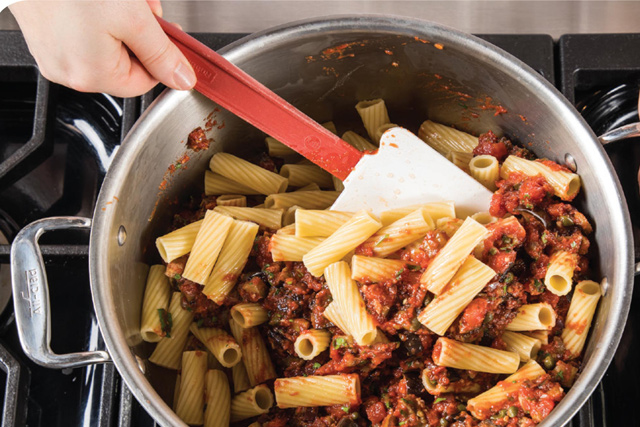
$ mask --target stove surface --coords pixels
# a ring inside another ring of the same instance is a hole
[[[4,307],[2,289],[7,287],[9,244],[19,229],[34,220],[54,215],[91,216],[102,180],[124,135],[159,92],[159,88],[139,98],[121,99],[101,94],[82,94],[51,84],[40,76],[19,32],[0,32],[0,311]],[[135,400],[112,365],[100,365],[70,370],[51,370],[37,366],[24,355],[17,337],[11,301],[0,316],[0,376],[4,426],[154,426],[154,422]],[[638,119],[638,93],[640,86],[640,35],[566,35],[556,43],[548,35],[480,35],[485,39],[520,58],[561,90],[598,134]],[[87,262],[88,233],[57,232],[48,234],[40,240],[48,274],[52,312],[52,349],[59,353],[89,349],[104,349],[91,300]],[[635,332],[640,326],[639,297],[634,296],[632,310],[620,345],[606,375],[593,396],[569,425],[575,427],[636,425],[634,414],[629,409],[640,397],[638,363],[640,348]],[[636,242],[640,242],[640,200],[636,176],[640,161],[640,141],[629,140],[613,144],[607,151],[619,175],[630,209]],[[242,34],[199,34],[195,37],[215,50],[240,38]]]

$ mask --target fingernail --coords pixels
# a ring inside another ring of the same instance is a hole
[[[191,68],[182,62],[180,62],[178,66],[174,72],[174,82],[178,89],[183,90],[187,90],[192,88],[195,84],[197,80],[195,74]]]

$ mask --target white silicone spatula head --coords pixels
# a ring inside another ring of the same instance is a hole
[[[344,211],[356,211],[362,209],[369,209],[376,214],[393,208],[423,203],[448,200],[454,201],[458,217],[463,217],[482,211],[488,211],[492,192],[457,167],[406,129],[397,127],[389,130],[382,136],[377,154],[366,155],[358,162],[354,169],[344,182],[345,189],[330,209]]]

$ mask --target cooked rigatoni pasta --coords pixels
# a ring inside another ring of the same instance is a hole
[[[315,165],[305,165],[287,164],[282,166],[279,174],[288,179],[288,185],[291,187],[302,187],[310,184],[315,183],[322,188],[333,188],[333,181],[330,174],[319,167]]]
[[[259,385],[237,395],[231,400],[231,411],[230,421],[233,423],[262,414],[267,413],[273,405],[273,395],[270,389],[265,385]]]
[[[269,209],[287,209],[292,206],[296,205],[305,209],[324,209],[330,207],[336,200],[340,193],[336,191],[296,191],[296,192],[276,194],[269,195],[265,200],[265,207]]]
[[[576,254],[565,251],[557,251],[550,257],[548,266],[544,281],[546,288],[552,293],[559,296],[566,295],[571,291],[574,271],[577,265],[578,259]]]
[[[352,279],[364,283],[374,283],[387,281],[398,277],[405,269],[406,263],[402,260],[378,258],[358,255],[354,255],[351,260]]]
[[[308,407],[338,405],[344,405],[353,406],[360,403],[360,383],[358,374],[342,374],[340,375],[314,376],[300,377],[280,378],[276,379],[274,387],[277,405],[281,408]]]
[[[359,212],[352,217],[330,236],[320,244],[304,255],[303,260],[305,266],[311,274],[317,277],[321,276],[324,270],[328,265],[341,259],[351,251],[365,241],[379,229],[381,228],[381,223],[370,213],[364,210]]]
[[[156,239],[156,247],[163,260],[168,263],[190,252],[192,248],[203,221],[201,220],[187,225],[171,232]]]
[[[210,299],[219,304],[225,299],[227,295],[235,285],[243,268],[247,262],[256,235],[258,231],[258,225],[251,222],[232,220],[231,226],[219,256],[211,274],[206,281],[202,292]]]
[[[181,375],[179,372],[176,376],[176,380],[174,390],[172,408],[175,413],[177,404],[179,398],[181,382]]]
[[[371,316],[367,311],[364,301],[359,291],[357,284],[351,277],[351,270],[346,262],[342,261],[331,264],[324,270],[324,276],[332,296],[338,316],[344,319],[338,322],[345,326],[348,330],[349,335],[353,336],[356,342],[360,345],[369,345],[375,340],[376,334],[376,327]]]
[[[300,209],[296,211],[295,224],[295,235],[298,237],[326,237],[332,234],[352,217],[354,214],[350,212],[346,212],[327,210],[314,210]]]
[[[474,256],[469,256],[447,285],[439,295],[427,305],[423,311],[418,315],[418,320],[433,332],[439,335],[444,335],[449,327],[463,310],[495,275],[495,271],[478,260]]]
[[[444,125],[427,120],[423,122],[417,136],[445,157],[449,151],[466,152],[472,152],[474,148],[478,145],[478,138],[469,134]]]
[[[480,390],[480,384],[467,380],[461,380],[453,382],[449,382],[446,386],[430,379],[429,376],[430,370],[425,368],[422,372],[421,377],[423,385],[428,393],[432,395],[438,395],[446,393],[478,393]]]
[[[424,209],[419,208],[406,216],[384,227],[379,230],[362,244],[363,248],[371,250],[374,256],[383,257],[387,256],[410,243],[425,236],[427,232],[434,229],[435,225],[428,213]]]
[[[426,285],[428,290],[437,295],[441,293],[444,288],[478,243],[485,238],[488,233],[487,229],[476,221],[471,218],[467,218],[462,225],[431,262],[423,274],[420,280],[422,284]]]
[[[202,425],[204,421],[204,408],[205,378],[207,371],[207,360],[206,353],[202,351],[187,351],[182,354],[181,384],[176,407],[176,413],[186,424],[197,425]]]
[[[526,362],[533,358],[535,358],[542,344],[540,340],[517,332],[505,331],[501,337],[507,346],[508,350],[518,354],[519,354],[521,362]]]
[[[311,184],[308,184],[303,187],[299,188],[296,190],[294,191],[321,191],[321,190],[318,184],[314,183],[309,183]]]
[[[468,165],[471,176],[491,191],[495,191],[497,189],[496,182],[500,176],[500,169],[498,161],[494,156],[486,155],[481,155],[473,157]]]
[[[386,123],[381,125],[376,129],[375,134],[374,141],[378,143],[380,142],[382,136],[386,131],[390,129],[398,126],[398,125],[391,123]]]
[[[435,202],[396,208],[382,212],[380,218],[384,227],[404,217],[417,209],[421,208],[430,216],[433,221],[436,221],[441,218],[448,217],[456,217],[454,202],[450,201],[444,201],[442,202]]]
[[[159,342],[165,335],[169,325],[163,325],[166,311],[168,307],[171,294],[169,281],[164,273],[166,268],[162,265],[154,265],[150,267],[145,288],[142,311],[141,322],[141,335],[144,341],[151,342]]]
[[[520,361],[519,355],[515,353],[477,345],[459,342],[448,338],[440,337],[435,344],[432,356],[434,363],[438,365],[458,369],[471,370],[479,372],[496,373],[514,373],[518,369]]]
[[[216,202],[217,206],[247,207],[246,196],[242,195],[221,195],[216,198]]]
[[[327,121],[329,122],[322,123],[321,126],[328,130],[332,133],[336,135],[338,134],[337,129],[333,121]]]
[[[238,393],[247,390],[251,387],[246,370],[245,366],[243,361],[241,361],[232,367],[232,377],[234,389],[234,393]]]
[[[278,235],[283,235],[294,236],[295,234],[295,228],[296,228],[295,224],[291,224],[286,226],[285,226],[280,229],[275,233]]]
[[[233,155],[226,153],[216,153],[212,158],[209,164],[211,171],[240,183],[259,192],[261,194],[268,195],[274,193],[280,193],[286,190],[288,184],[288,180],[282,176]]]
[[[566,348],[574,358],[580,355],[584,346],[586,339],[597,305],[598,301],[601,296],[601,288],[599,284],[593,281],[585,280],[576,285],[566,318],[565,323],[565,327],[562,332],[562,339]]]
[[[189,331],[189,327],[192,322],[193,314],[188,311],[183,309],[181,305],[182,295],[180,292],[174,292],[171,299],[168,312],[171,317],[171,330],[170,335],[163,338],[159,341],[155,349],[149,358],[152,363],[170,369],[178,370],[180,367],[181,356],[187,340]]]
[[[529,304],[521,306],[518,310],[516,317],[507,325],[506,330],[511,331],[527,331],[551,329],[555,326],[556,320],[556,314],[552,306],[547,303],[537,303],[535,304]]]
[[[234,220],[229,217],[210,210],[208,210],[205,215],[202,225],[199,230],[189,256],[182,276],[189,280],[203,285],[211,272],[220,252]]]
[[[243,194],[241,195],[254,195],[261,194],[260,192],[240,183],[210,171],[206,171],[204,185],[206,195]]]
[[[522,332],[523,334],[536,339],[540,341],[543,345],[548,345],[549,341],[550,330],[546,329],[544,330],[524,331]]]
[[[331,333],[322,329],[310,329],[301,332],[294,342],[294,348],[297,356],[305,360],[311,360],[327,349],[331,340]]]
[[[216,328],[200,328],[193,322],[190,327],[191,333],[200,341],[205,345],[223,367],[229,368],[240,362],[242,355],[240,347],[234,338],[222,329]]]
[[[334,176],[331,176],[332,180],[334,189],[339,192],[343,191],[345,187],[344,186],[343,181],[342,181],[338,178]]]
[[[268,351],[260,333],[256,327],[247,328],[243,328],[239,325],[231,318],[229,323],[232,334],[241,347],[243,356],[243,360],[251,387],[277,377],[276,374]]]
[[[217,370],[208,370],[205,377],[205,383],[206,409],[204,415],[204,427],[228,427],[230,420],[231,395],[228,380],[226,375],[223,371]]]
[[[255,303],[241,303],[233,306],[230,312],[232,317],[241,327],[246,328],[260,325],[268,320],[268,312],[262,305]]]
[[[346,131],[342,136],[342,140],[348,143],[360,151],[374,151],[378,149],[378,147],[370,142],[365,138],[352,131]]]
[[[449,239],[453,236],[462,225],[465,222],[459,218],[445,217],[437,220],[436,223],[436,229],[445,233]],[[471,218],[475,220],[472,216]]]
[[[486,226],[487,225],[495,222],[499,219],[493,216],[488,212],[479,212],[472,215],[470,216],[479,223]]]
[[[449,160],[456,166],[468,173],[470,172],[469,167],[471,161],[473,157],[473,153],[471,152],[450,151],[447,155],[447,159]]]
[[[376,135],[376,130],[382,125],[390,122],[384,99],[372,99],[374,100],[361,101],[355,107],[362,120],[364,126],[369,136],[372,140],[377,142]]]
[[[295,151],[282,143],[271,137],[266,137],[265,142],[269,156],[283,158],[284,160],[289,162],[299,160],[302,156]]]
[[[272,257],[274,261],[302,261],[304,256],[314,248],[321,244],[326,238],[324,237],[299,237],[287,234],[276,234],[271,237],[270,246]]]
[[[265,228],[272,230],[278,230],[282,224],[283,211],[278,209],[253,208],[245,207],[219,206],[214,207],[215,212],[229,216],[238,220],[249,221],[254,222]]]
[[[339,311],[339,307],[337,303],[333,302],[326,307],[323,313],[323,316],[337,327],[344,333],[348,335],[350,334],[346,316],[343,316]]]
[[[530,360],[515,373],[504,380],[499,382],[495,386],[483,393],[471,399],[467,403],[467,410],[477,418],[481,420],[487,419],[492,413],[492,408],[501,407],[505,402],[509,401],[522,386],[525,381],[532,381],[544,375],[545,371],[534,360]]]
[[[283,225],[285,226],[289,225],[294,224],[295,220],[295,213],[300,207],[296,205],[289,207],[283,215]]]
[[[528,176],[533,176],[542,175],[554,190],[554,194],[563,200],[572,200],[580,189],[581,183],[579,175],[562,169],[553,169],[544,163],[537,161],[533,161],[510,155],[503,163],[500,171],[500,175],[503,179],[507,179],[512,172],[520,172]]]

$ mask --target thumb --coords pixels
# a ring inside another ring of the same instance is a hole
[[[141,18],[145,21],[133,26],[120,40],[127,45],[152,76],[164,84],[174,89],[183,90],[191,89],[196,84],[196,76],[190,64],[181,52],[170,40],[161,28],[151,12]]]

